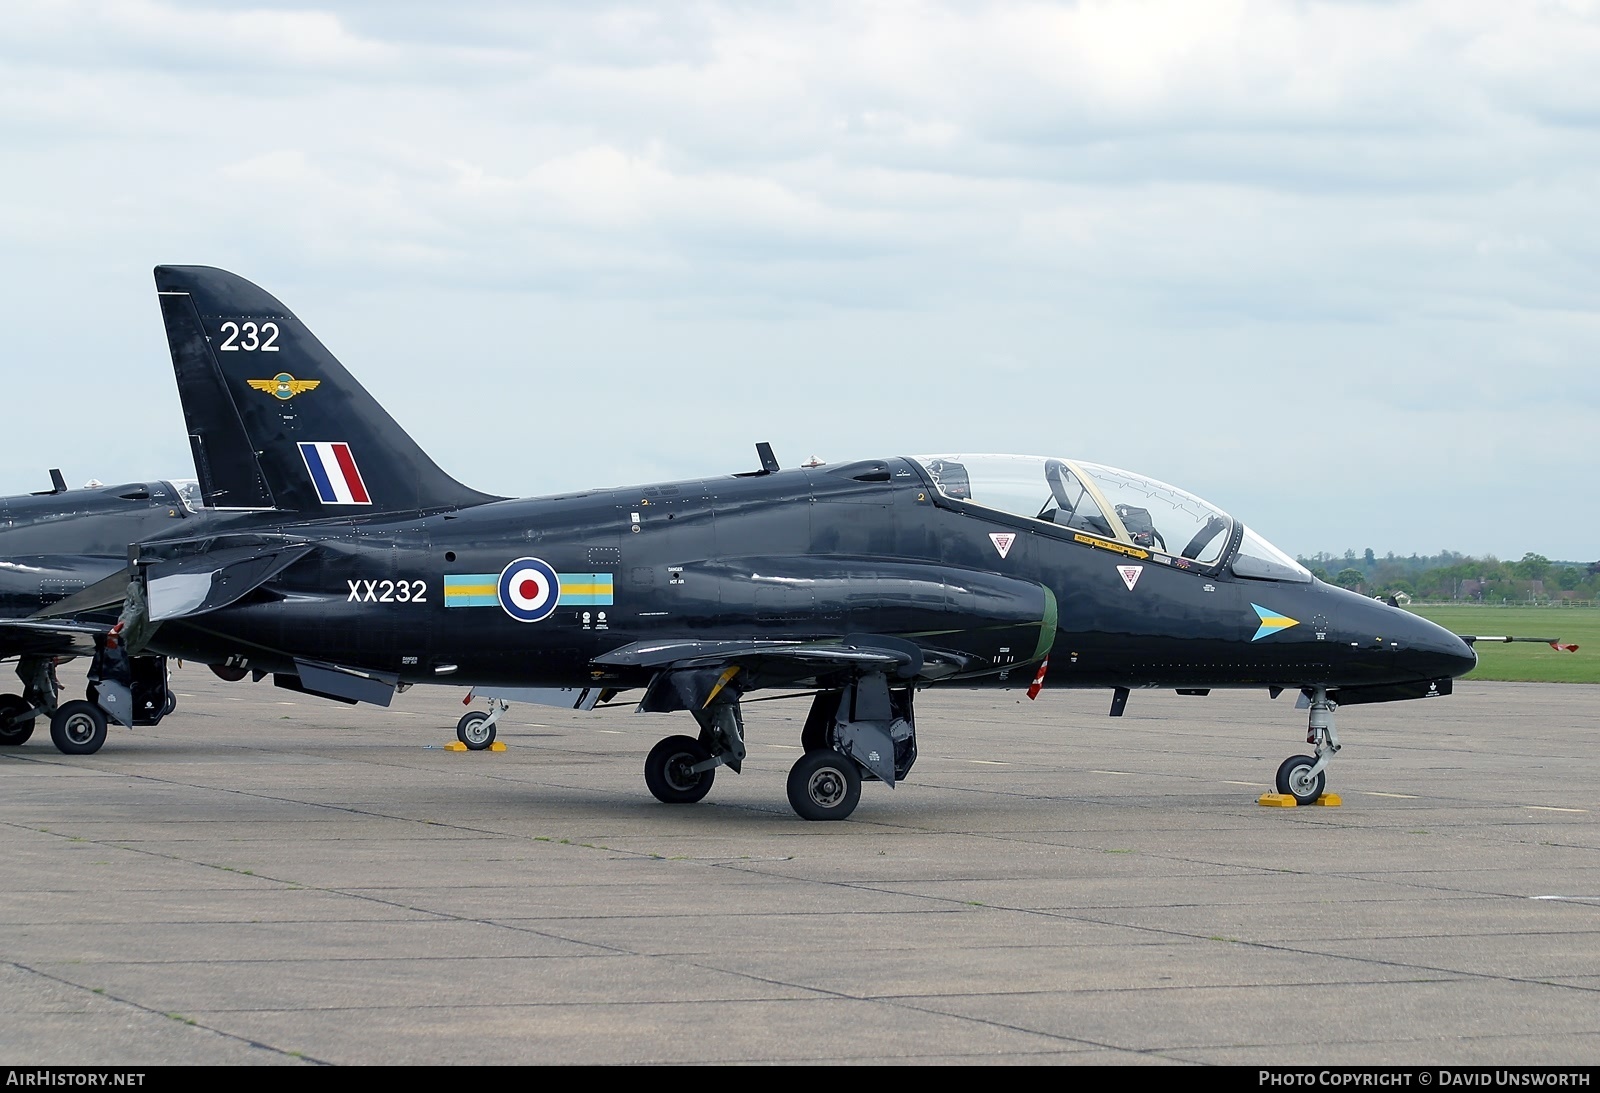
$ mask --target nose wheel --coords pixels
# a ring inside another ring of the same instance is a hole
[[[1317,760],[1310,756],[1296,755],[1286,759],[1279,767],[1276,778],[1276,786],[1279,793],[1293,796],[1298,805],[1307,805],[1315,803],[1325,790],[1326,772],[1317,768]]]
[[[498,699],[491,699],[489,711],[472,711],[464,715],[459,719],[456,730],[457,740],[471,750],[486,750],[494,743],[497,733],[496,724],[509,708],[509,704]]]

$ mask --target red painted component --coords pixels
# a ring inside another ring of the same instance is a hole
[[[1048,656],[1040,664],[1038,672],[1027,690],[1027,695],[1031,701],[1036,699],[1043,685],[1048,667]]]

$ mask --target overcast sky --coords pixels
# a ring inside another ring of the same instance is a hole
[[[1085,458],[1161,477],[1221,505],[1291,554],[1354,549],[1600,558],[1600,2],[1484,2],[768,3],[182,2],[178,0],[7,0],[0,40],[0,494],[42,489],[54,465],[73,483],[193,475],[150,273],[158,263],[219,265],[259,283],[296,312],[451,474],[480,490],[519,495],[747,470],[766,439],[784,464],[942,451],[1020,452]]]

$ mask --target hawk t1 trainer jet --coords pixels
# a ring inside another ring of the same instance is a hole
[[[130,542],[172,534],[190,537],[229,519],[200,507],[198,483],[192,480],[140,482],[69,490],[59,470],[52,470],[52,490],[0,499],[0,662],[15,660],[22,694],[0,694],[0,746],[19,745],[30,739],[40,715],[48,718],[53,742],[66,754],[84,754],[99,750],[106,733],[106,712],[126,725],[154,725],[174,708],[164,657],[116,657],[98,657],[90,674],[88,700],[61,702],[55,667],[61,659],[103,651],[128,586],[127,553]],[[73,621],[29,619],[43,608],[74,615]]]
[[[1306,803],[1320,795],[1337,744],[1336,705],[1445,695],[1476,658],[1457,636],[1405,611],[1322,583],[1244,524],[1187,492],[1129,471],[1067,458],[948,454],[781,469],[768,446],[759,444],[760,470],[724,476],[514,500],[479,494],[444,474],[283,304],[242,277],[206,267],[159,267],[154,274],[205,503],[254,510],[251,529],[143,542],[130,552],[133,580],[119,635],[133,649],[273,674],[277,686],[341,700],[387,704],[396,691],[420,682],[468,685],[491,707],[466,715],[457,732],[472,747],[487,746],[506,701],[537,701],[587,709],[632,691],[642,712],[687,712],[697,731],[664,738],[645,759],[645,783],[661,802],[690,803],[705,797],[720,766],[739,771],[747,753],[740,699],[758,689],[800,689],[812,699],[787,791],[794,810],[807,819],[844,819],[856,807],[863,779],[895,785],[917,758],[915,694],[926,685],[1109,687],[1117,715],[1132,688],[1293,690],[1306,698],[1312,753],[1289,757],[1276,775],[1279,789]]]

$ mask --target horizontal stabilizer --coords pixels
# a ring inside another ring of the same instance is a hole
[[[231,605],[264,584],[312,551],[312,544],[301,543],[271,547],[239,547],[222,549],[176,561],[152,564],[147,577],[150,619],[154,622],[206,613]]]

